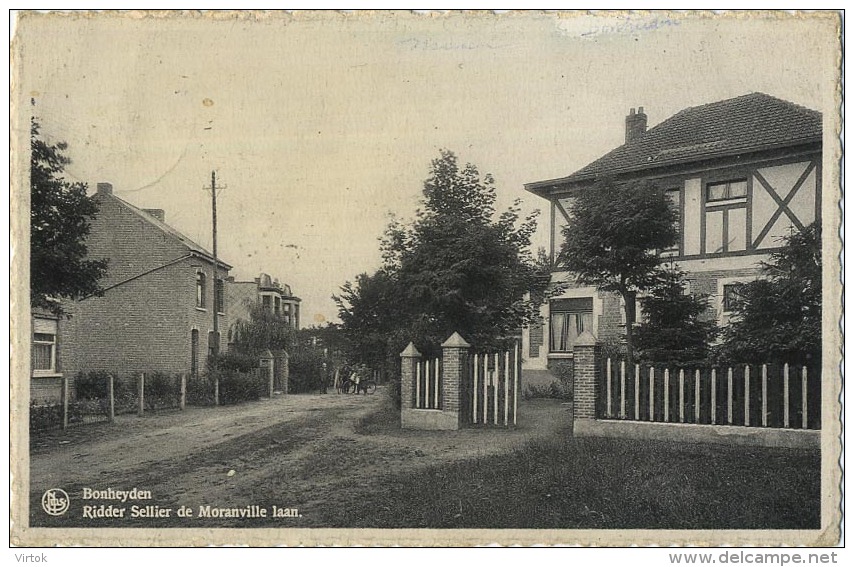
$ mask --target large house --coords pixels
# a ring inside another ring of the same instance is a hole
[[[156,372],[196,374],[203,370],[208,352],[225,347],[225,331],[228,327],[225,302],[224,283],[231,266],[219,260],[215,269],[213,256],[203,248],[165,223],[164,211],[159,209],[140,209],[115,196],[110,183],[98,183],[95,198],[99,205],[99,212],[92,220],[86,244],[90,258],[108,258],[107,274],[100,282],[104,292],[102,296],[91,296],[63,305],[70,316],[59,320],[39,315],[33,318],[33,369],[31,394],[34,400],[55,399],[59,397],[60,379],[63,375],[72,380],[78,372],[95,370],[112,371],[123,375],[141,372]],[[219,334],[214,334],[213,311],[217,313]]]
[[[820,113],[760,92],[682,110],[649,130],[643,107],[631,110],[625,121],[625,143],[567,177],[526,184],[525,189],[551,202],[551,255],[554,260],[562,245],[562,234],[575,193],[606,177],[616,182],[648,179],[666,189],[679,218],[679,242],[673,249],[660,252],[686,272],[691,293],[709,294],[718,321],[724,325],[738,283],[759,277],[759,262],[769,259],[769,253],[782,245],[782,238],[820,218],[822,117]],[[522,339],[528,369],[546,369],[562,359],[571,359],[574,340],[582,331],[590,331],[602,341],[619,341],[624,335],[625,317],[619,296],[571,283],[565,292],[542,307],[543,323],[526,329]],[[556,270],[551,281],[574,282],[570,274]]]

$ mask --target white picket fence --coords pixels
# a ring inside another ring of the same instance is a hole
[[[513,349],[501,352],[472,354],[469,358],[468,372],[469,378],[466,382],[470,384],[467,394],[471,423],[475,424],[508,426],[517,424],[521,368],[520,347],[517,343]]]
[[[735,367],[674,370],[652,366],[634,365],[634,372],[627,372],[625,361],[614,361],[610,358],[605,361],[599,413],[602,418],[677,423],[811,429],[820,429],[820,376],[817,372],[811,376],[806,366],[798,367],[763,364],[759,366],[742,365]]]
[[[432,360],[419,361],[416,365],[415,372],[415,409],[441,409],[441,386],[442,378],[441,359],[437,358]]]

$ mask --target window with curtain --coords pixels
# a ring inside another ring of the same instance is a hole
[[[571,352],[576,338],[585,331],[593,331],[593,302],[591,298],[554,299],[550,304],[550,352]]]
[[[202,272],[197,272],[196,277],[196,307],[201,308],[205,308],[206,304],[206,275]]]

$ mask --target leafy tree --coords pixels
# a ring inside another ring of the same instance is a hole
[[[348,361],[393,372],[399,360],[397,356],[407,344],[407,340],[402,331],[404,314],[395,277],[384,270],[380,270],[372,275],[360,274],[353,283],[347,282],[342,288],[342,294],[333,297],[338,305],[343,339],[343,347]]]
[[[241,319],[233,323],[230,330],[230,341],[237,352],[257,358],[265,350],[289,350],[295,343],[296,333],[288,319],[283,315],[274,313],[259,303],[255,302],[250,306],[249,319]]]
[[[34,118],[31,124],[31,190],[30,231],[31,253],[30,258],[31,306],[49,310],[56,314],[63,314],[63,309],[57,300],[61,298],[75,299],[104,293],[98,282],[106,273],[107,260],[88,260],[85,239],[90,230],[90,220],[97,212],[97,202],[86,196],[87,184],[79,182],[70,182],[63,178],[64,167],[72,161],[62,153],[68,148],[66,143],[49,144],[40,137],[40,125]]]
[[[816,222],[785,239],[784,247],[773,253],[769,262],[762,264],[763,279],[745,283],[739,287],[730,324],[724,329],[723,340],[719,353],[722,358],[729,361],[762,363],[774,361],[788,362],[794,364],[821,364],[821,320],[822,298],[821,257],[821,226]]]
[[[454,153],[443,149],[439,158],[433,160],[429,177],[424,183],[422,206],[411,223],[391,222],[382,241],[384,267],[372,276],[361,275],[355,284],[345,284],[342,297],[337,298],[344,331],[355,344],[361,343],[376,358],[384,347],[386,359],[393,355],[388,349],[402,349],[410,339],[426,354],[435,354],[440,343],[453,332],[460,332],[470,343],[483,348],[497,346],[535,317],[538,305],[525,294],[542,283],[529,250],[530,240],[536,226],[536,213],[521,220],[518,200],[505,211],[498,213],[495,208],[496,192],[493,178],[489,174],[482,176],[473,164],[460,166]]]
[[[577,283],[596,286],[601,291],[618,292],[625,303],[627,360],[629,367],[633,367],[633,325],[635,321],[635,305],[637,292],[652,288],[659,280],[661,269],[657,250],[665,249],[676,243],[675,215],[663,190],[646,181],[621,183],[605,180],[577,192],[569,212],[570,219],[563,233],[564,241],[559,260],[562,267],[573,273]]]
[[[685,293],[685,274],[673,266],[661,274],[660,281],[653,287],[649,296],[640,299],[643,306],[644,321],[637,329],[636,344],[639,358],[650,362],[682,365],[703,362],[708,359],[710,346],[717,333],[716,322],[707,318],[709,303],[707,295]]]

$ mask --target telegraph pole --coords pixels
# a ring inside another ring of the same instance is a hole
[[[213,299],[212,303],[214,343],[213,352],[214,356],[214,364],[216,364],[216,357],[219,353],[219,347],[220,343],[218,319],[218,301],[220,289],[218,275],[217,235],[217,213],[216,194],[217,190],[216,183],[216,174],[213,170],[211,173],[211,185],[210,189],[211,193],[212,217],[212,246],[214,270],[213,285]],[[224,284],[221,292],[224,293]]]

